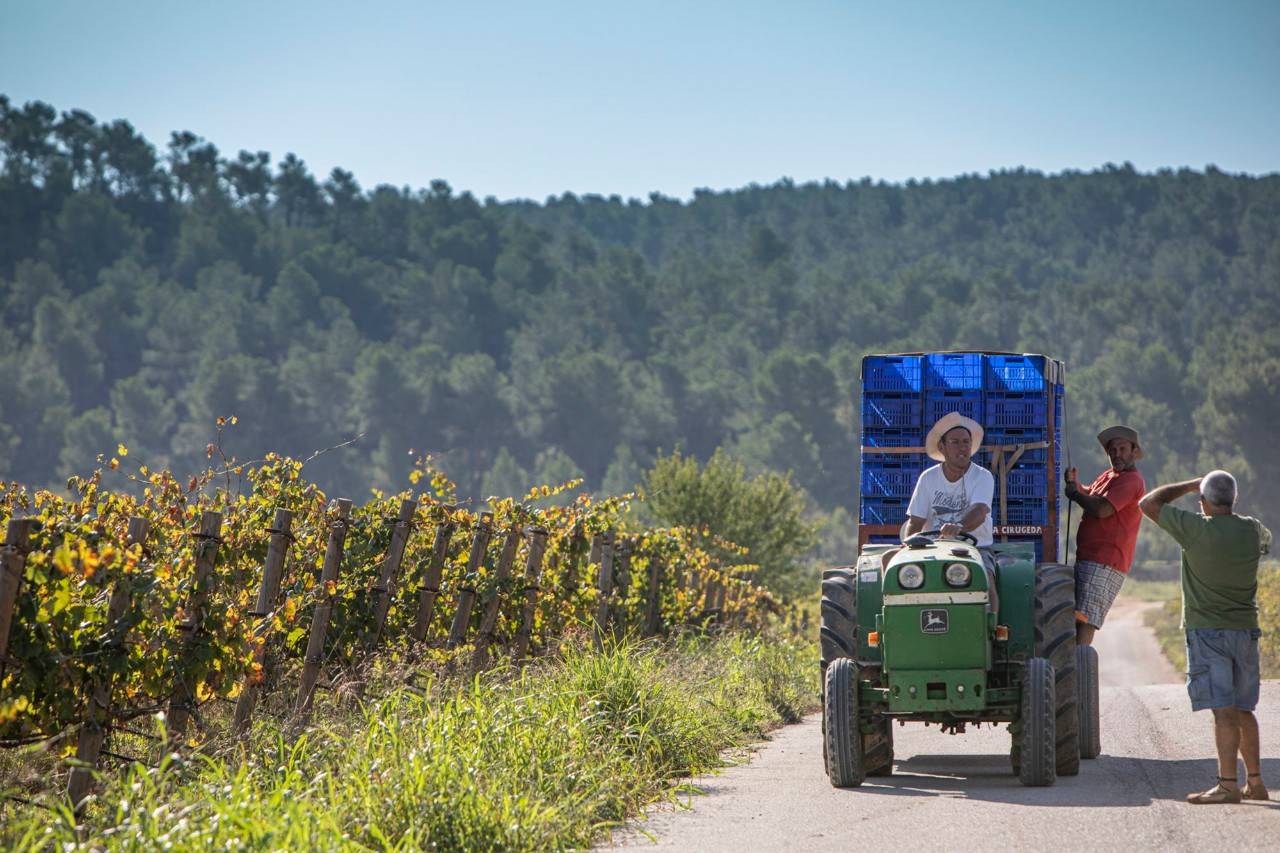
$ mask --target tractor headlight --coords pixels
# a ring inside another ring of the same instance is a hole
[[[905,589],[915,589],[921,587],[924,582],[924,572],[921,566],[914,564],[908,564],[898,568],[898,581],[901,587]]]
[[[946,567],[944,574],[944,578],[947,584],[953,587],[962,587],[967,586],[971,583],[972,574],[968,565],[959,563],[954,563]]]

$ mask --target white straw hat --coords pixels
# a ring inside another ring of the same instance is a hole
[[[976,454],[981,447],[984,437],[983,427],[976,421],[957,412],[952,412],[945,415],[936,422],[930,430],[925,440],[925,449],[928,456],[936,461],[943,461],[944,458],[938,446],[942,436],[952,429],[962,427],[969,431],[972,441],[971,454]]]

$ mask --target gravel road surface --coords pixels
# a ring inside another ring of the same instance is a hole
[[[686,798],[689,808],[660,807],[604,845],[658,851],[963,850],[1216,851],[1280,850],[1280,681],[1264,682],[1260,710],[1264,775],[1272,787],[1272,801],[1228,806],[1188,806],[1184,794],[1210,786],[1216,773],[1209,713],[1192,714],[1182,682],[1142,623],[1142,610],[1153,605],[1121,598],[1097,640],[1101,664],[1103,756],[1083,763],[1081,774],[1046,788],[1024,788],[1010,772],[1007,729],[986,727],[955,737],[918,723],[895,728],[896,763],[893,777],[870,779],[857,789],[832,789],[823,771],[819,715],[782,729],[746,763],[693,781],[702,794]]]

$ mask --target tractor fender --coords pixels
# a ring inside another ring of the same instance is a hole
[[[1008,654],[1012,657],[1029,658],[1033,656],[1035,643],[1035,564],[1027,560],[1004,560],[999,564],[997,585],[1000,604],[999,623],[1009,627]]]

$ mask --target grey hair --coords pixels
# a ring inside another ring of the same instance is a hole
[[[1214,470],[1203,476],[1200,487],[1200,494],[1209,505],[1225,508],[1231,508],[1235,503],[1237,496],[1237,482],[1231,474],[1223,470]]]

